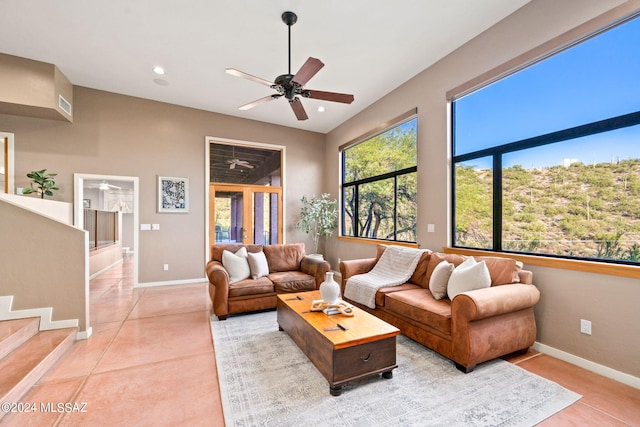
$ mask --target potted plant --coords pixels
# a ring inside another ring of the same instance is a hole
[[[53,196],[53,191],[59,190],[59,188],[55,186],[55,182],[53,178],[58,174],[46,174],[46,169],[38,171],[32,171],[26,175],[32,180],[29,188],[24,188],[22,192],[24,194],[28,194],[35,193],[39,194],[43,200],[45,196]]]
[[[300,219],[295,228],[303,231],[311,236],[314,246],[315,255],[318,255],[318,246],[320,237],[331,236],[337,225],[337,200],[331,200],[329,194],[325,193],[318,199],[315,195],[310,198],[303,196],[301,199],[302,205],[300,213]]]

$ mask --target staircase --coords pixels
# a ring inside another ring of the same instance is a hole
[[[27,392],[56,362],[73,344],[76,338],[77,328],[70,328],[39,331],[40,317],[0,321],[0,402],[17,403]],[[0,419],[6,413],[0,411]]]

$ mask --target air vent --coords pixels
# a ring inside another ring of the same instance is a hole
[[[72,116],[72,105],[61,95],[59,95],[59,107],[70,116]]]

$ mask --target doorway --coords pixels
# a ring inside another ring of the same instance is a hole
[[[100,195],[98,208],[106,210],[119,210],[127,217],[122,219],[125,226],[122,233],[127,232],[127,236],[123,235],[123,240],[131,241],[131,248],[133,263],[133,272],[134,287],[138,286],[139,235],[139,177],[89,174],[83,174],[75,173],[74,178],[74,226],[84,228],[84,208],[95,206],[95,202],[90,194],[96,183],[99,191],[109,191]],[[124,192],[125,188],[131,188],[132,192]]]
[[[211,243],[275,244],[284,242],[283,225],[284,212],[283,195],[283,170],[285,149],[281,146],[211,138],[206,138],[207,162],[207,196],[209,200],[207,218],[208,235],[206,253],[209,254]]]
[[[278,187],[270,187],[250,185],[235,185],[211,183],[210,188],[211,213],[210,232],[210,241],[216,243],[235,243],[264,245],[282,243],[282,189]]]

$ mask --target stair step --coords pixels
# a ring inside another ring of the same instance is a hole
[[[66,328],[39,332],[26,341],[17,348],[0,360],[0,402],[17,402],[55,363],[74,343],[78,328]],[[0,417],[4,414],[0,413]]]
[[[37,333],[39,328],[39,318],[27,318],[23,319],[0,321],[0,359],[13,351]]]

